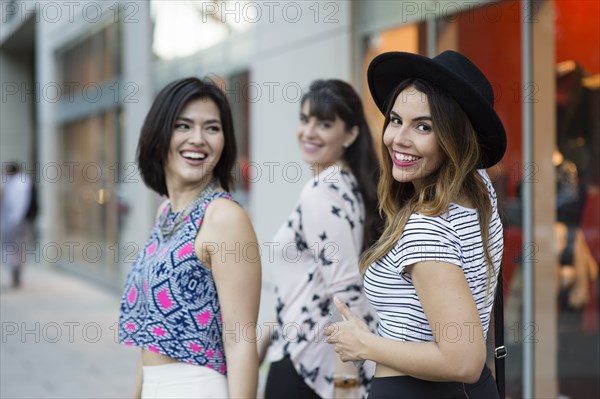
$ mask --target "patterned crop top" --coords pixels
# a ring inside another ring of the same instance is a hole
[[[130,346],[138,346],[150,351],[162,354],[183,362],[207,367],[226,375],[226,362],[222,337],[222,317],[216,288],[211,271],[195,255],[194,242],[207,208],[212,201],[218,198],[232,199],[231,194],[224,192],[216,192],[210,196],[186,218],[181,226],[169,237],[163,239],[160,227],[163,222],[172,223],[178,214],[170,211],[170,207],[166,207],[153,229],[145,247],[136,260],[129,271],[120,308],[119,331],[119,343]]]

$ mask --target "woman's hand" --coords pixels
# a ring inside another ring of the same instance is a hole
[[[366,324],[358,317],[342,302],[338,298],[334,296],[334,303],[337,309],[341,312],[345,319],[345,321],[335,323],[325,328],[324,332],[327,337],[327,342],[335,345],[335,352],[339,355],[341,360],[345,362],[348,361],[365,360],[366,350],[364,343],[364,338],[371,334]]]

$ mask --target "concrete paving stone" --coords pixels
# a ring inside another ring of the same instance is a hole
[[[140,351],[116,344],[115,333],[120,295],[78,278],[53,269],[50,265],[32,264],[26,266],[23,275],[23,286],[17,290],[10,288],[10,275],[4,266],[0,272],[0,323],[2,330],[0,345],[0,395],[1,399],[42,398],[46,399],[73,398],[121,398],[130,397]]]

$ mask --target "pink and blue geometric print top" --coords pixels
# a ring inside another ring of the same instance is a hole
[[[209,367],[226,376],[226,362],[222,337],[222,317],[217,292],[211,271],[195,255],[194,242],[203,219],[206,209],[213,200],[219,198],[231,199],[231,194],[217,191],[196,208],[190,214],[171,236],[163,239],[160,227],[163,222],[172,223],[178,214],[170,211],[169,205],[161,214],[144,249],[133,264],[128,274],[120,308],[119,331],[119,342],[125,345],[142,347],[150,351],[162,354],[186,363]]]

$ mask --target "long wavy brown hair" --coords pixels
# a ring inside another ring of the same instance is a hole
[[[386,105],[383,133],[390,122],[390,113],[398,96],[408,89],[415,89],[426,94],[431,114],[433,129],[441,149],[445,156],[443,161],[437,170],[423,178],[420,190],[416,192],[411,182],[400,183],[395,180],[392,174],[393,165],[386,145],[381,145],[382,165],[381,178],[378,185],[379,210],[385,221],[383,233],[377,242],[363,253],[360,263],[360,270],[363,275],[367,268],[387,254],[397,243],[411,214],[418,213],[428,216],[440,216],[448,211],[449,203],[461,200],[468,202],[477,209],[486,263],[488,288],[494,272],[493,264],[489,251],[489,225],[492,212],[492,208],[486,184],[477,171],[482,156],[477,134],[468,118],[461,108],[448,94],[431,83],[420,79],[407,79],[398,85]]]

